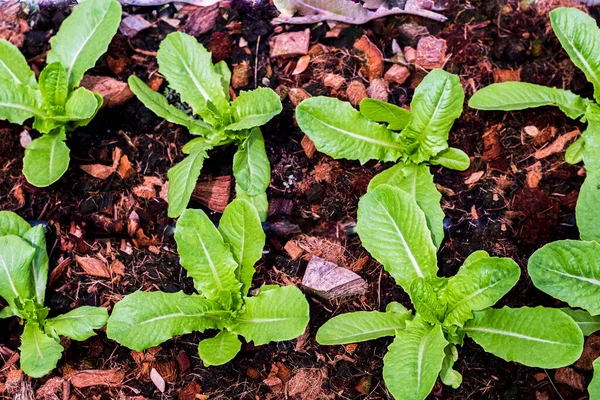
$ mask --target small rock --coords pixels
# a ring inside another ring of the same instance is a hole
[[[289,90],[288,95],[292,104],[296,107],[301,101],[311,97],[311,95],[305,90],[301,88],[293,88]]]
[[[358,106],[362,99],[368,97],[367,92],[365,85],[360,82],[355,80],[350,83],[347,88],[346,93],[348,98],[352,105]]]
[[[332,88],[336,90],[339,90],[345,82],[345,80],[343,76],[335,74],[330,73],[325,76],[324,81],[324,86]]]
[[[310,38],[310,31],[308,28],[303,31],[295,32],[283,33],[276,36],[271,39],[270,44],[271,48],[270,53],[270,57],[280,57],[304,55],[308,53]]]
[[[445,39],[438,39],[432,36],[428,36],[419,40],[417,47],[417,51],[415,63],[417,66],[427,70],[443,67],[446,61],[446,51],[447,47]]]
[[[152,368],[150,375],[152,381],[157,388],[161,393],[164,393],[166,386],[165,381],[155,368]]]
[[[325,260],[317,256],[313,256],[308,264],[302,283],[305,288],[326,299],[331,300],[337,298],[351,296],[361,294],[365,292],[367,288],[367,283],[357,274],[347,269]]]
[[[297,242],[293,240],[289,240],[284,247],[284,248],[293,261],[298,260],[302,255],[304,251],[303,250],[300,246],[298,246]]]
[[[141,31],[153,25],[141,16],[137,14],[133,14],[135,15],[130,15],[122,19],[119,29],[122,34],[127,37],[132,37]]]
[[[368,39],[367,35],[364,35],[354,43],[354,47],[359,57],[364,57],[366,60],[362,68],[363,74],[371,81],[382,76],[384,71],[384,60],[383,55],[380,49]]]
[[[400,85],[404,83],[408,78],[410,76],[410,72],[408,68],[402,65],[394,64],[385,74],[384,78],[389,82],[395,83]]]
[[[554,377],[556,381],[560,383],[565,384],[579,391],[583,391],[585,382],[584,378],[573,369],[568,367],[564,367],[557,370]]]
[[[31,144],[32,139],[28,131],[27,130],[23,130],[20,134],[20,144],[23,148],[27,148],[30,142]]]
[[[388,85],[386,80],[378,78],[372,81],[367,91],[368,97],[386,102],[388,101]]]

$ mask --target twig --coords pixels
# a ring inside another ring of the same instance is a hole
[[[390,9],[381,9],[369,13],[363,17],[355,18],[329,12],[323,12],[317,15],[286,18],[276,18],[272,20],[272,24],[311,24],[324,21],[336,21],[349,24],[360,25],[364,24],[372,20],[392,15],[408,14],[431,19],[442,22],[448,20],[445,16],[429,10],[413,9],[406,10],[398,8],[394,8]]]

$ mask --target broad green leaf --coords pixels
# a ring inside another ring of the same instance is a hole
[[[35,255],[31,263],[32,276],[36,299],[39,304],[44,304],[46,287],[49,267],[49,260],[46,248],[46,242],[44,229],[40,224],[28,230],[22,237],[29,245],[35,249]]]
[[[464,171],[468,169],[470,165],[470,158],[466,153],[459,149],[451,147],[443,150],[431,159],[431,163],[435,165],[441,165],[447,168],[460,171]]]
[[[42,108],[42,100],[40,92],[35,90],[28,86],[18,84],[13,81],[0,77],[0,120],[7,120],[12,123],[21,124],[26,120],[34,116],[42,118],[47,117]]]
[[[144,105],[158,116],[172,123],[187,127],[191,134],[196,135],[208,135],[212,130],[212,126],[200,120],[193,118],[177,108],[169,104],[166,98],[160,94],[155,92],[136,76],[132,75],[128,80],[129,87],[136,96]]]
[[[108,319],[108,313],[106,308],[86,306],[82,306],[71,311],[53,318],[47,319],[46,323],[55,330],[57,334],[79,341],[83,341],[95,335],[94,329],[101,329],[106,323]]]
[[[593,377],[588,387],[589,399],[592,400],[600,400],[600,357],[594,361],[593,366],[594,372]]]
[[[179,93],[182,100],[189,104],[195,113],[200,115],[205,120],[211,123],[218,121],[219,114],[223,115],[228,112],[229,106],[222,85],[221,76],[215,69],[211,60],[211,54],[193,37],[181,32],[175,32],[170,34],[161,42],[157,56],[160,72],[167,78],[170,87]]]
[[[387,304],[386,308],[386,312],[401,314],[410,313],[412,316],[412,312],[400,303],[394,301]]]
[[[188,204],[200,174],[204,161],[208,156],[207,151],[212,148],[209,144],[205,143],[195,148],[195,152],[191,153],[183,160],[173,167],[169,169],[168,174],[169,187],[167,192],[168,202],[168,216],[171,218],[177,218],[184,210]]]
[[[35,89],[38,87],[34,73],[29,66],[25,58],[17,47],[5,39],[0,39],[0,77],[21,85],[25,85]]]
[[[426,76],[416,89],[411,104],[410,122],[402,132],[402,140],[408,148],[409,156],[414,162],[419,163],[429,159],[448,147],[447,141],[450,130],[454,122],[462,113],[464,98],[464,92],[458,76],[448,73],[441,69],[434,69]]]
[[[422,319],[418,317],[407,323],[406,330],[398,332],[394,342],[388,347],[388,351],[384,358],[383,377],[389,391],[394,398],[405,400],[423,400],[429,395],[435,383],[442,366],[443,360],[445,356],[444,349],[448,344],[445,338],[440,325],[432,326]]]
[[[263,192],[257,195],[253,196],[250,195],[246,192],[236,183],[235,191],[236,193],[236,198],[246,200],[252,204],[257,210],[261,221],[266,221],[268,217],[269,202],[268,201],[266,192]]]
[[[121,6],[117,0],[95,0],[94,1],[84,2],[75,7],[69,17],[65,20],[57,33],[51,40],[51,50],[47,58],[47,63],[61,62],[66,71],[70,89],[78,85],[86,71],[95,66],[97,59],[106,52],[113,36],[117,31],[121,18]]]
[[[95,113],[98,107],[98,101],[96,95],[92,92],[82,87],[74,91],[69,97],[65,106],[65,110],[66,116],[63,118],[67,118],[70,120],[85,120],[91,118]],[[59,119],[61,117],[54,117]]]
[[[281,102],[279,96],[271,88],[258,88],[252,91],[242,91],[239,95],[231,104],[231,110],[234,121],[234,123],[227,126],[225,129],[230,130],[237,131],[261,126],[265,124],[281,112],[282,108]]]
[[[46,134],[32,141],[26,148],[23,163],[23,172],[28,182],[37,187],[46,187],[57,181],[68,170],[70,149],[65,145],[66,136],[63,129],[58,133],[54,133]]]
[[[448,344],[444,350],[445,356],[443,360],[441,370],[439,375],[442,382],[446,385],[456,389],[461,385],[462,381],[462,375],[457,371],[453,369],[454,364],[458,358],[458,352],[456,346],[452,344]]]
[[[250,135],[238,148],[233,159],[233,171],[237,184],[247,193],[252,196],[258,195],[266,191],[270,183],[271,177],[271,170],[269,160],[266,153],[263,135],[258,127],[251,131]]]
[[[445,291],[445,295],[448,305],[443,325],[455,325],[462,326],[468,319],[472,318],[472,311],[482,310],[492,306],[504,296],[517,282],[520,276],[520,267],[513,260],[508,258],[485,257],[462,266],[457,274],[449,279],[448,285]]]
[[[488,252],[483,250],[477,250],[469,255],[465,260],[462,267],[463,268],[474,262],[484,258],[490,258],[490,256]]]
[[[334,98],[324,97],[313,97],[302,101],[296,109],[296,119],[300,128],[314,143],[318,150],[334,158],[358,159],[362,164],[373,159],[381,161],[396,161],[402,154],[404,148],[398,141],[398,135],[384,126],[366,118],[357,111],[348,103]]]
[[[583,332],[584,336],[589,336],[595,332],[600,330],[600,316],[593,316],[588,312],[583,310],[567,308],[561,308],[560,310],[572,318],[577,324]]]
[[[10,211],[0,211],[0,236],[11,235],[24,236],[26,232],[30,230],[31,226],[25,220],[15,213]]]
[[[587,171],[590,172],[596,172],[600,173],[600,107],[594,105],[589,107],[586,116],[588,124],[587,129],[582,133],[581,138],[585,142],[581,151],[581,155]]]
[[[225,364],[233,359],[239,352],[241,348],[241,342],[238,337],[238,335],[227,331],[220,331],[215,338],[204,339],[200,342],[198,347],[199,355],[205,367],[221,365]]]
[[[419,207],[411,195],[400,189],[387,185],[382,185],[370,191],[362,197],[359,203],[357,225],[356,229],[364,246],[384,267],[404,290],[408,291],[413,280],[418,277],[428,279],[435,278],[437,270],[436,249],[432,241],[423,211]]]
[[[6,300],[11,308],[16,309],[16,305],[15,300],[18,299],[21,303],[29,299],[33,299],[35,295],[32,279],[31,263],[35,255],[35,249],[20,237],[14,235],[0,236],[0,296]]]
[[[40,74],[39,83],[39,88],[45,101],[45,105],[49,107],[49,111],[53,114],[62,114],[69,94],[69,86],[66,71],[62,65],[58,62],[47,65]]]
[[[12,310],[10,306],[7,306],[0,310],[0,319],[10,318],[11,317],[15,315],[13,310]]]
[[[565,153],[565,160],[570,164],[577,164],[583,160],[583,151],[585,144],[585,139],[582,137],[580,137],[568,147]]]
[[[232,75],[231,71],[228,66],[226,62],[222,60],[215,64],[215,69],[221,76],[221,81],[224,93],[227,100],[230,100],[230,95],[229,88]]]
[[[256,208],[248,201],[240,199],[234,199],[226,208],[220,220],[218,229],[224,240],[229,246],[234,259],[237,263],[238,267],[235,272],[237,280],[243,284],[242,291],[242,295],[246,295],[252,283],[252,278],[255,272],[254,265],[262,256],[262,252],[265,244],[266,236],[262,228],[262,224]]]
[[[102,106],[104,100],[102,96],[96,92],[92,92],[94,96],[96,101],[96,105],[95,109],[92,113],[88,118],[70,118],[70,120],[67,124],[67,131],[72,131],[79,127],[83,126],[87,126],[96,115]],[[91,98],[88,103],[88,106],[91,110]]]
[[[535,286],[546,293],[567,303],[572,307],[582,308],[594,315],[600,315],[600,265],[600,244],[593,242],[566,240],[551,243],[536,251],[528,261],[528,272]]]
[[[600,214],[597,209],[600,203],[600,170],[595,171],[589,171],[583,184],[581,187],[578,200],[576,206],[576,219],[580,234],[582,240],[592,240],[600,243]]]
[[[438,298],[438,295],[433,286],[423,278],[418,277],[411,282],[409,291],[413,305],[417,314],[418,315],[432,325],[439,324],[443,319],[446,309],[446,300],[443,298]]]
[[[276,341],[292,340],[302,335],[309,321],[309,304],[301,291],[293,286],[284,286],[267,290],[261,290],[257,296],[245,298],[245,309],[232,320],[227,327],[231,331],[241,335],[248,341],[253,341],[256,346]]]
[[[374,121],[387,123],[389,129],[396,130],[403,130],[407,125],[410,118],[410,111],[392,104],[375,99],[365,98],[360,103],[359,108],[362,115],[368,119]]]
[[[58,361],[62,356],[63,348],[58,340],[49,336],[34,322],[27,322],[21,337],[20,356],[20,366],[24,373],[33,378],[39,378],[44,376],[56,367]]]
[[[406,312],[401,314],[393,312],[361,311],[342,314],[331,318],[320,327],[317,333],[316,339],[319,344],[324,345],[332,345],[356,343],[372,340],[382,337],[389,336],[395,336],[397,331],[405,329],[406,321],[412,319],[412,313],[407,310]]]
[[[203,298],[197,295],[187,295],[182,292],[172,293],[138,291],[125,297],[115,305],[108,321],[106,332],[109,338],[133,350],[140,351],[160,344],[178,335],[209,329],[220,329],[228,313],[222,310],[218,303]]]
[[[474,94],[469,101],[469,107],[482,110],[495,110],[510,111],[545,106],[557,106],[568,116],[574,119],[579,117],[586,112],[586,105],[589,101],[584,99],[570,91],[522,82],[504,82],[494,84],[481,89]]]
[[[199,210],[187,209],[181,215],[176,225],[175,236],[181,265],[187,270],[188,275],[194,279],[195,287],[206,297],[213,300],[218,300],[220,292],[230,291],[236,293],[240,292],[241,284],[236,278],[236,270],[238,266],[229,248],[213,223],[203,211]]]
[[[583,71],[587,78],[594,86],[594,96],[598,101],[600,98],[600,31],[595,20],[584,12],[575,8],[569,8],[561,7],[550,12],[550,18],[553,30],[572,61],[577,67]]]
[[[421,209],[425,214],[427,225],[430,231],[435,246],[439,249],[444,237],[444,230],[443,223],[445,216],[440,204],[441,199],[441,195],[438,191],[433,181],[433,175],[429,172],[429,167],[424,164],[405,164],[399,161],[399,163],[375,176],[369,184],[368,190],[371,190],[380,185],[385,184],[397,187],[408,193],[414,198]]]
[[[579,358],[582,352],[584,339],[581,330],[574,321],[560,310],[541,307],[531,308],[525,307],[514,309],[505,307],[501,309],[488,309],[474,313],[474,318],[468,321],[462,330],[487,351],[507,361],[515,361],[530,367],[551,368],[559,368],[573,363]]]

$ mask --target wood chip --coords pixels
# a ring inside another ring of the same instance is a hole
[[[200,7],[189,14],[182,30],[189,35],[197,37],[213,29],[216,25],[216,20],[219,15],[219,4],[215,4],[205,7]]]
[[[297,243],[297,242],[293,240],[289,240],[284,247],[284,248],[293,261],[298,260],[302,255],[304,251]]]
[[[526,181],[527,186],[531,188],[537,188],[542,178],[542,165],[540,161],[537,162],[527,168],[527,172]]]
[[[335,90],[339,90],[343,85],[345,82],[345,78],[342,76],[337,74],[327,73],[324,78],[323,83],[325,87],[329,87]]]
[[[93,164],[91,165],[81,165],[80,168],[81,169],[88,174],[96,178],[104,180],[111,176],[114,171],[114,167],[100,164]]]
[[[310,63],[311,58],[310,55],[305,55],[301,57],[300,57],[294,70],[291,75],[298,75],[304,72],[308,67]]]
[[[438,68],[443,68],[446,62],[446,51],[447,45],[445,39],[438,39],[433,36],[428,36],[420,39],[417,46],[415,62],[416,66],[427,70]]]
[[[388,101],[388,83],[383,79],[377,78],[372,80],[367,91],[368,98],[371,98],[386,102]]]
[[[389,82],[401,85],[410,77],[410,70],[406,67],[398,64],[394,64],[385,74],[384,79]]]
[[[366,291],[367,287],[365,280],[355,273],[345,268],[340,267],[333,263],[316,256],[313,256],[308,264],[305,274],[302,280],[302,285],[307,289],[321,297],[330,300],[337,298],[362,294]]]
[[[568,367],[564,367],[557,370],[554,377],[556,381],[560,383],[565,384],[579,391],[584,391],[585,380],[582,375],[578,374],[574,369]]]
[[[152,368],[150,375],[152,381],[157,388],[161,393],[165,393],[166,385],[165,381],[155,368]]]
[[[359,81],[355,80],[348,85],[346,92],[348,98],[351,104],[357,107],[362,100],[367,97],[368,97],[366,88],[364,84]]]
[[[213,211],[221,213],[223,212],[228,204],[231,197],[232,177],[230,176],[221,176],[219,177],[201,177],[196,186],[192,194],[192,198],[197,200]]]
[[[321,369],[315,368],[309,369],[302,369],[295,373],[293,377],[289,381],[287,386],[289,396],[294,396],[299,395],[302,400],[311,400],[319,398],[322,392],[322,386],[325,375],[326,377],[326,372],[323,372]]]
[[[486,162],[490,162],[499,159],[502,155],[502,147],[499,132],[502,126],[501,124],[497,124],[492,126],[483,134],[484,150],[482,158]]]
[[[567,143],[581,134],[578,128],[574,130],[569,132],[562,135],[549,145],[546,147],[537,151],[534,155],[535,159],[542,159],[554,154],[561,152],[564,148]]]
[[[310,31],[308,28],[303,31],[283,33],[273,37],[270,42],[270,57],[283,57],[304,55],[308,53],[310,41]]]
[[[252,67],[248,61],[245,60],[237,64],[233,64],[232,79],[231,83],[232,87],[236,89],[243,87],[248,86],[250,79],[253,75]]]
[[[115,387],[121,384],[125,375],[125,370],[119,369],[112,369],[108,370],[86,370],[74,372],[64,377],[69,380],[74,387],[78,388],[82,388],[94,386],[108,386]]]
[[[133,37],[139,32],[152,26],[152,23],[149,22],[140,15],[138,14],[134,14],[126,17],[122,19],[119,28],[120,33],[127,37]]]
[[[521,82],[521,69],[516,70],[504,69],[493,69],[492,74],[493,72],[493,78],[495,83],[508,82]]]
[[[305,135],[301,141],[301,145],[305,153],[309,159],[313,157],[316,151],[316,147],[314,143],[309,137]]]
[[[84,270],[85,274],[102,278],[110,278],[111,274],[106,262],[95,257],[84,257],[76,255],[75,259],[79,266]]]
[[[135,174],[135,169],[134,169],[132,164],[129,160],[127,155],[123,155],[119,161],[118,168],[117,166],[117,171],[119,175],[123,180],[127,179],[131,177]]]
[[[306,99],[311,97],[311,95],[305,90],[301,88],[291,88],[288,93],[289,98],[291,103],[296,107],[302,101]]]
[[[376,45],[372,43],[366,35],[364,35],[354,43],[354,48],[358,56],[365,59],[365,61],[361,70],[364,76],[368,78],[369,81],[383,76],[384,68],[384,58],[382,52]]]

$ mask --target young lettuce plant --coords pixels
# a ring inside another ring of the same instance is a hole
[[[555,368],[571,364],[581,355],[583,348],[583,336],[581,330],[572,318],[559,310],[541,307],[531,307],[491,309],[519,280],[520,267],[512,259],[491,257],[484,251],[473,252],[466,260],[455,276],[447,278],[437,276],[436,248],[427,225],[425,216],[412,195],[399,188],[388,185],[380,185],[367,193],[359,202],[357,230],[365,248],[378,260],[396,281],[410,296],[416,313],[413,318],[412,313],[397,303],[389,303],[386,312],[358,312],[339,315],[326,322],[317,332],[317,342],[328,345],[354,343],[389,336],[396,336],[384,359],[383,376],[389,391],[396,399],[411,400],[425,399],[432,389],[438,376],[444,384],[457,388],[461,384],[462,376],[452,367],[458,356],[457,346],[463,345],[464,337],[469,336],[485,350],[501,358],[534,367]]]
[[[587,171],[587,177],[581,189],[577,209],[577,221],[582,239],[600,241],[600,232],[597,228],[600,224],[600,213],[595,212],[595,207],[600,201],[600,128],[600,107],[597,103],[600,99],[600,53],[597,48],[600,41],[600,33],[595,20],[582,11],[572,8],[558,8],[550,12],[550,18],[553,30],[565,50],[574,64],[583,71],[589,81],[593,84],[595,102],[581,97],[569,91],[521,82],[509,82],[493,84],[480,90],[472,96],[469,102],[470,107],[483,110],[498,110],[511,111],[543,106],[558,106],[569,118],[580,119],[588,124],[587,128],[578,140],[567,149],[565,156],[567,162],[575,164],[583,160]]]
[[[21,370],[31,377],[42,377],[55,368],[58,361],[62,356],[63,348],[60,343],[60,334],[82,342],[94,335],[94,329],[99,329],[105,325],[108,318],[107,308],[85,306],[77,308],[65,314],[48,319],[49,310],[44,304],[48,272],[48,258],[44,233],[42,226],[31,227],[26,221],[12,212],[0,211],[0,295],[8,304],[0,313],[0,318],[19,317],[26,322],[21,338],[20,357]]]
[[[444,216],[440,204],[441,196],[434,185],[428,164],[441,165],[451,169],[466,170],[470,163],[469,157],[461,150],[448,147],[448,136],[454,122],[462,113],[464,94],[459,78],[440,69],[435,69],[429,73],[415,90],[410,112],[400,107],[374,99],[363,99],[360,104],[360,112],[355,110],[350,103],[327,97],[315,97],[304,100],[296,109],[296,119],[300,128],[314,143],[318,150],[334,158],[356,159],[363,163],[372,160],[398,162],[397,164],[374,177],[369,186],[369,191],[382,184],[397,186],[412,194],[425,213],[428,226],[432,233],[436,247],[440,246],[444,236],[443,225]]]
[[[145,292],[139,291],[125,297],[115,305],[107,326],[107,336],[128,348],[139,351],[155,346],[175,336],[208,329],[222,330],[213,338],[202,340],[199,344],[199,355],[206,366],[225,364],[236,356],[241,347],[240,335],[257,345],[297,338],[304,332],[309,320],[309,305],[301,291],[293,286],[262,285],[257,296],[247,297],[255,270],[253,265],[261,258],[265,240],[258,212],[248,200],[236,199],[228,205],[220,221],[218,230],[202,210],[186,209],[177,221],[175,235],[181,264],[192,278],[198,294],[187,295],[183,293]]]
[[[33,128],[41,132],[42,136],[33,140],[26,148],[23,163],[23,172],[28,182],[39,187],[46,187],[57,181],[68,169],[70,149],[65,145],[66,133],[78,127],[87,125],[96,114],[103,103],[101,96],[82,87],[77,88],[85,72],[94,66],[97,60],[107,49],[113,36],[117,31],[121,17],[121,6],[117,0],[96,0],[83,2],[75,8],[70,16],[66,18],[57,34],[51,40],[51,49],[47,57],[47,65],[40,74],[38,82],[23,56],[16,47],[6,40],[0,40],[0,118],[19,125],[29,118],[34,117]]]
[[[184,160],[169,170],[168,215],[173,218],[178,217],[186,207],[189,201],[208,151],[216,147],[231,144],[238,146],[233,162],[233,172],[236,179],[237,196],[248,200],[257,206],[262,219],[266,219],[268,205],[265,192],[270,182],[271,172],[260,127],[282,111],[282,106],[278,95],[270,88],[260,88],[240,94],[235,100],[230,101],[229,86],[232,74],[224,60],[213,65],[210,53],[193,37],[179,31],[168,35],[161,43],[157,55],[160,73],[166,77],[170,85],[201,119],[190,116],[168,103],[166,98],[152,90],[134,75],[129,78],[129,86],[143,104],[160,117],[176,124],[185,126],[192,135],[199,136],[186,144],[182,150],[187,156]]]

